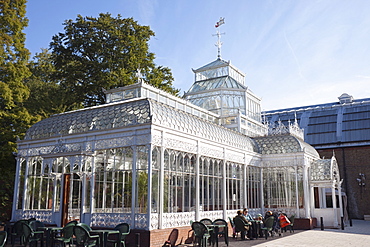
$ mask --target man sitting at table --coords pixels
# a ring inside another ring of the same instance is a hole
[[[235,231],[241,233],[241,239],[243,240],[247,240],[250,238],[246,238],[246,234],[250,229],[250,224],[245,218],[243,215],[241,210],[238,210],[236,215],[233,220],[235,225]]]

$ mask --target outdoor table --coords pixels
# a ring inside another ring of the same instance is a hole
[[[46,245],[47,246],[54,246],[54,241],[55,233],[58,231],[62,230],[64,228],[60,227],[51,226],[49,227],[38,227],[37,230],[39,231],[43,231],[45,233]]]
[[[254,229],[256,238],[264,237],[261,228],[263,224],[263,221],[261,220],[255,220],[255,224],[256,228]]]
[[[90,233],[91,235],[98,234],[100,238],[100,242],[99,243],[100,247],[106,247],[107,245],[107,239],[108,233],[120,233],[119,231],[110,229],[102,229],[98,230],[91,230]]]
[[[227,245],[228,247],[228,227],[227,225],[223,225],[217,224],[216,225],[212,224],[213,225],[206,225],[210,234],[211,238],[212,245],[214,246],[215,243],[217,247],[218,247],[218,236],[220,226],[225,228],[225,232],[224,239],[225,237],[225,242]]]

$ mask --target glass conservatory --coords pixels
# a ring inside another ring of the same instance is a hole
[[[313,196],[318,169],[311,169],[322,161],[316,151],[303,140],[301,133],[294,123],[286,127],[282,126],[272,128],[261,122],[259,98],[255,96],[243,85],[244,75],[219,58],[201,70],[195,70],[197,80],[183,99],[166,93],[140,81],[135,84],[106,91],[107,104],[54,115],[35,124],[27,132],[23,140],[18,140],[17,169],[12,220],[33,217],[51,224],[62,225],[71,220],[78,220],[94,227],[112,227],[122,222],[128,222],[132,229],[149,231],[177,227],[189,227],[189,220],[210,219],[233,217],[237,209],[248,207],[252,214],[262,213],[266,210],[282,211],[300,218],[318,217],[322,213],[314,208],[317,198]],[[329,181],[340,181],[337,172]],[[340,183],[336,182],[336,190],[340,189]],[[215,76],[229,78],[214,79]]]

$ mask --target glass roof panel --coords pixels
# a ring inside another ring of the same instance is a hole
[[[135,101],[115,103],[92,107],[70,112],[54,115],[35,124],[27,131],[24,140],[40,139],[63,135],[66,139],[68,135],[80,133],[87,133],[94,130],[106,130],[146,123],[151,123],[160,125],[160,126],[194,135],[196,133],[199,137],[220,143],[224,143],[231,146],[245,150],[257,152],[258,150],[256,143],[250,138],[221,126],[207,121],[183,111],[151,99],[139,99]]]
[[[318,160],[314,161],[311,165],[310,173],[310,177],[311,181],[330,181],[332,180],[331,167],[331,159],[325,159],[323,160]]]
[[[305,151],[319,158],[317,151],[311,146],[303,141],[293,136],[289,135],[279,135],[275,136],[257,137],[254,139],[258,145],[262,154],[276,154],[293,153]]]
[[[224,77],[220,77],[201,81],[196,81],[191,87],[187,93],[187,94],[192,93],[196,93],[202,91],[214,89],[223,88],[232,88],[247,89],[245,86],[239,83],[235,80],[232,78],[228,76],[222,76]]]

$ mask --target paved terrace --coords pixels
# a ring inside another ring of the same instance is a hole
[[[240,235],[237,239],[229,238],[230,242],[228,247],[247,247],[251,246],[262,247],[304,247],[311,247],[315,246],[326,247],[337,247],[342,246],[361,247],[370,246],[370,221],[358,220],[353,220],[353,227],[346,226],[344,230],[338,229],[326,229],[322,230],[319,228],[312,230],[297,230],[293,233],[286,231],[281,238],[277,235],[274,237],[269,237],[267,241],[263,238],[252,240],[240,240]],[[220,238],[219,247],[226,247],[226,244]],[[193,245],[179,245],[184,247]],[[12,246],[9,242],[6,246]],[[137,247],[135,246],[126,246],[129,247]],[[20,245],[16,245],[14,246],[20,247]]]
[[[321,230],[320,228],[316,228],[313,230],[297,230],[293,233],[285,232],[282,237],[277,236],[268,238],[268,240],[263,239],[247,240],[243,241],[239,239],[228,238],[230,239],[229,247],[247,247],[251,246],[262,247],[278,247],[282,246],[291,247],[311,247],[315,246],[324,247],[338,247],[342,246],[361,247],[370,246],[370,221],[358,220],[353,220],[353,227],[346,226],[344,230],[338,229],[327,229]],[[219,247],[226,247],[226,245],[221,238]]]

